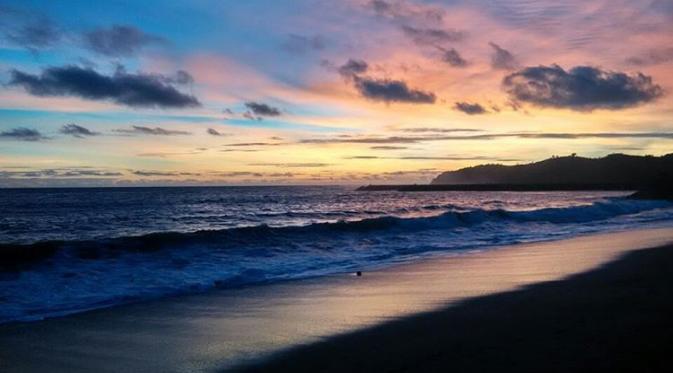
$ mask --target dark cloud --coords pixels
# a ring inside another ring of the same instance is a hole
[[[268,105],[263,103],[253,102],[246,102],[245,106],[250,110],[243,115],[251,119],[261,119],[261,117],[274,117],[279,116],[283,113],[279,109]],[[250,116],[246,116],[247,113]]]
[[[208,134],[215,136],[228,136],[228,134],[224,133],[222,133],[212,128],[208,128],[207,131]]]
[[[349,59],[345,64],[338,68],[338,72],[348,81],[352,83],[362,96],[377,101],[382,101],[387,103],[394,102],[421,103],[435,103],[436,97],[434,93],[409,88],[406,82],[398,80],[382,79],[378,79],[360,76],[364,73],[368,71],[368,65],[366,61],[353,59]]]
[[[468,63],[455,49],[451,48],[452,49],[442,49],[442,61],[443,61],[454,67],[464,67],[468,65]]]
[[[99,135],[100,133],[92,131],[86,128],[76,124],[71,123],[69,124],[63,125],[59,131],[62,134],[69,135],[80,138]]]
[[[5,29],[5,36],[10,42],[34,51],[47,48],[57,43],[62,39],[62,31],[48,19],[43,19],[31,23],[25,24],[15,29]]]
[[[398,80],[380,79],[375,79],[355,76],[353,80],[356,88],[364,97],[377,101],[389,102],[401,102],[421,104],[431,104],[436,101],[436,97],[434,93],[409,88],[406,82]]]
[[[18,70],[12,70],[9,85],[22,87],[29,93],[36,96],[73,96],[91,100],[109,100],[118,104],[137,107],[183,108],[200,106],[199,102],[195,97],[182,93],[166,82],[161,76],[146,74],[128,74],[123,69],[119,69],[111,76],[102,75],[92,69],[70,65],[61,67],[51,67],[43,70],[40,75],[29,74]]]
[[[39,141],[43,140],[47,138],[37,130],[23,127],[19,127],[0,132],[0,139],[5,139],[23,141]]]
[[[169,130],[159,127],[154,127],[138,126],[134,125],[129,129],[118,129],[114,131],[117,132],[127,134],[153,135],[167,136],[174,135],[190,135],[191,133],[186,131],[174,130]]]
[[[512,100],[529,103],[542,107],[564,108],[580,111],[589,111],[595,109],[605,109],[616,110],[635,106],[652,101],[663,95],[663,91],[661,87],[653,83],[652,78],[641,73],[630,75],[620,72],[606,71],[599,68],[588,66],[578,66],[566,71],[558,65],[546,66],[528,67],[507,76],[503,79],[503,87]]]
[[[630,57],[625,61],[631,65],[640,66],[646,66],[659,64],[668,62],[673,60],[673,48],[665,48],[661,49],[654,49],[640,55]]]
[[[304,54],[311,51],[316,51],[324,49],[326,45],[326,41],[322,36],[318,35],[310,36],[306,36],[294,34],[290,34],[281,46],[283,50],[295,54]]]
[[[146,46],[164,42],[160,37],[148,34],[139,29],[132,26],[122,25],[115,25],[108,28],[103,28],[91,31],[84,35],[84,40],[85,46],[96,53],[111,57],[126,57],[134,55]]]
[[[519,65],[519,63],[511,52],[507,50],[492,42],[489,42],[489,44],[493,50],[493,54],[491,56],[491,64],[492,68],[496,69],[511,70],[516,69]]]
[[[462,112],[469,115],[474,115],[485,114],[489,112],[481,105],[477,103],[460,102],[456,102],[453,107],[454,109]]]
[[[445,43],[463,40],[465,36],[465,32],[454,30],[448,30],[429,28],[417,28],[406,25],[402,25],[401,28],[405,35],[411,39],[415,43],[419,45],[441,45]]]
[[[351,78],[357,75],[364,73],[368,70],[368,65],[366,61],[362,60],[353,59],[349,59],[345,64],[338,68],[338,72],[345,78]]]

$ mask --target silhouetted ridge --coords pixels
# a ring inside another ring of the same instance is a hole
[[[499,184],[562,184],[569,185],[573,184],[582,185],[600,184],[607,185],[626,185],[631,186],[635,189],[657,185],[661,185],[662,180],[673,180],[673,153],[659,157],[651,156],[635,156],[620,154],[612,154],[602,158],[587,158],[575,156],[555,157],[530,164],[509,166],[497,164],[480,165],[442,173],[432,180],[431,185]]]

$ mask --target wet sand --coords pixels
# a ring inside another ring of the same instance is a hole
[[[444,309],[407,317],[283,352],[263,361],[236,369],[247,372],[639,372],[670,372],[670,350],[673,345],[673,245],[660,247],[631,252],[596,269],[563,280],[531,285],[519,290],[478,297]]]
[[[673,242],[673,229],[656,229],[586,236],[560,241],[512,246],[462,256],[435,258],[366,273],[361,277],[343,275],[264,286],[225,290],[122,306],[37,322],[0,325],[0,372],[116,372],[120,371],[153,372],[215,371],[240,367],[244,364],[251,369],[274,370],[443,370],[454,367],[456,371],[523,370],[537,364],[536,371],[582,370],[583,360],[572,357],[588,355],[612,368],[614,361],[604,358],[614,351],[629,351],[631,340],[640,341],[643,335],[656,336],[656,343],[641,343],[627,359],[655,364],[660,340],[671,334],[670,322],[660,315],[670,312],[672,262],[668,249],[633,251]],[[657,365],[643,365],[645,371],[656,370]],[[576,277],[568,276],[594,270]]]

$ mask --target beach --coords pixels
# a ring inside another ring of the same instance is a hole
[[[265,0],[78,1],[0,0],[0,331],[0,373],[421,372],[673,372],[667,360],[673,334],[673,0],[611,1]]]
[[[436,372],[445,371],[468,372],[662,372],[670,370],[670,347],[673,343],[673,298],[673,244],[629,253],[596,269],[561,280],[527,286],[523,289],[475,298],[444,309],[404,318],[281,353],[262,363],[241,367],[240,371],[253,372],[374,372]]]
[[[213,291],[118,306],[41,321],[0,325],[0,370],[10,372],[114,372],[123,371],[146,372],[224,371],[234,369],[266,370],[355,371],[455,370],[459,371],[504,370],[514,371],[531,370],[557,371],[582,370],[583,366],[632,369],[637,362],[648,371],[659,370],[664,346],[670,346],[670,290],[671,256],[668,248],[645,250],[673,242],[673,229],[663,228],[587,235],[565,240],[507,246],[455,256],[441,256],[363,273],[361,278],[350,273],[288,282]]]

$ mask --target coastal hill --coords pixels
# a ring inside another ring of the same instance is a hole
[[[653,156],[636,156],[621,154],[612,154],[602,158],[588,158],[576,156],[553,157],[542,161],[526,164],[509,166],[497,164],[480,165],[442,173],[432,180],[431,185],[468,185],[501,184],[516,185],[525,184],[550,185],[559,184],[570,185],[574,184],[581,185],[601,184],[606,185],[622,185],[636,187],[648,186],[658,184],[673,177],[673,153],[659,157]]]
[[[526,164],[509,166],[498,164],[480,165],[442,173],[433,179],[430,184],[396,185],[369,185],[358,187],[359,191],[386,191],[390,190],[403,191],[562,191],[585,190],[638,190],[636,197],[649,198],[673,198],[673,153],[661,156],[636,156],[621,154],[612,154],[602,158],[587,158],[574,155],[550,158],[542,161]]]

